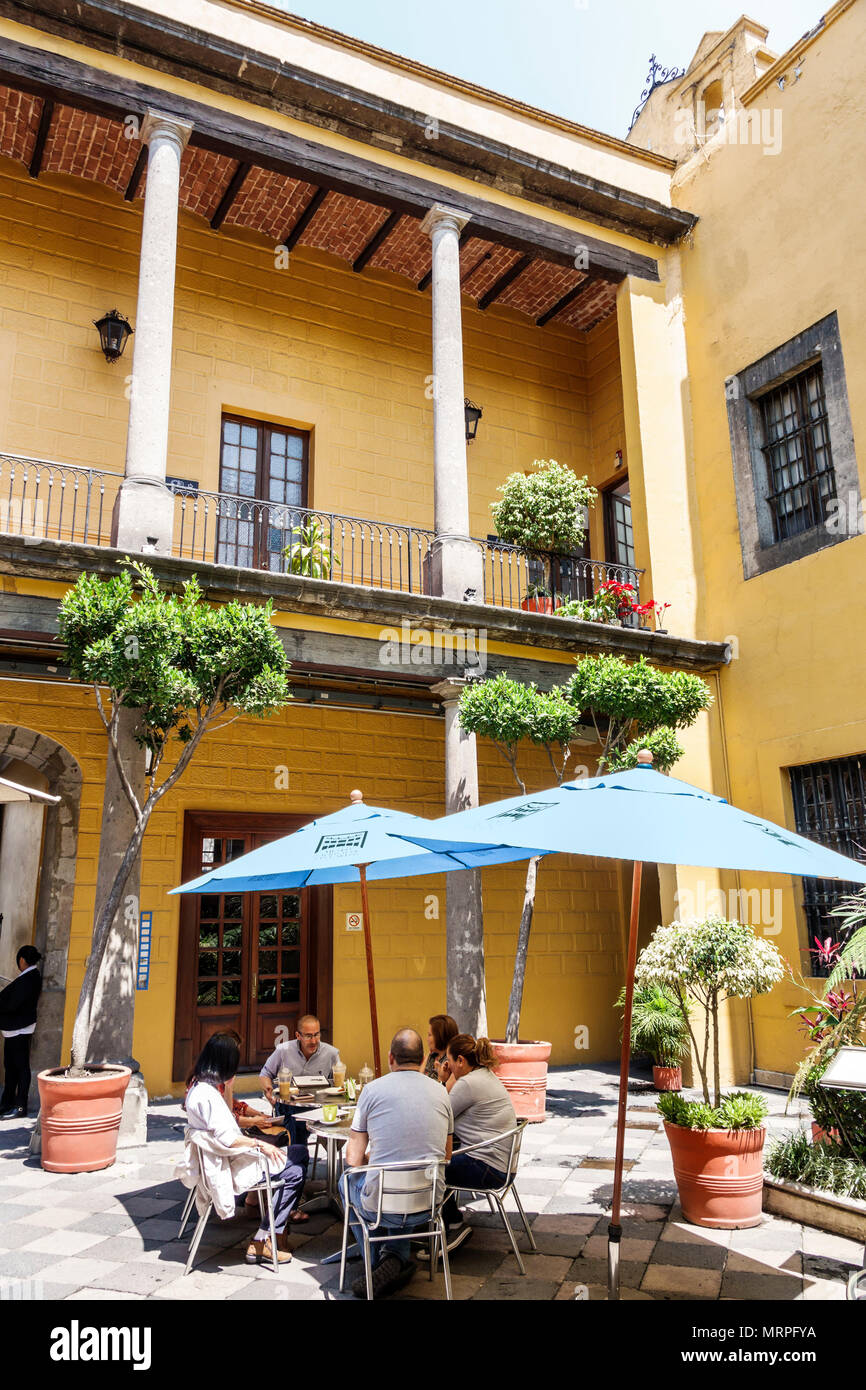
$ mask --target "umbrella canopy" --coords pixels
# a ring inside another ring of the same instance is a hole
[[[649,752],[638,753],[639,767],[630,771],[571,782],[541,793],[516,797],[442,818],[422,835],[409,834],[413,842],[435,851],[438,834],[467,848],[474,843],[502,849],[522,847],[525,855],[555,851],[634,860],[627,959],[613,1190],[608,1239],[608,1297],[619,1299],[619,1256],[622,1232],[620,1219],[632,1010],[637,949],[642,861],[766,872],[866,883],[866,866],[752,814],[736,809],[723,799],[652,769]]]
[[[748,812],[741,811],[718,796],[642,765],[630,771],[571,782],[536,794],[520,796],[456,813],[432,822],[426,830],[399,831],[414,843],[432,851],[447,843],[451,854],[468,853],[472,846],[486,845],[488,854],[524,848],[524,855],[558,852],[650,862],[779,873],[866,883],[866,864],[860,863]]]
[[[171,892],[176,894],[251,891],[270,891],[308,886],[359,883],[359,866],[368,865],[366,879],[373,881],[483,867],[527,857],[520,848],[452,844],[439,828],[435,850],[420,849],[408,839],[426,834],[434,826],[444,826],[445,820],[435,822],[407,813],[366,805],[359,799],[343,809],[315,820],[293,833],[271,842],[210,871]]]
[[[525,854],[521,849],[470,846],[460,851],[441,838],[435,853],[408,843],[408,834],[425,832],[432,823],[415,815],[365,805],[360,791],[351,792],[351,805],[319,818],[290,835],[267,844],[208,872],[171,893],[190,894],[275,891],[309,886],[360,883],[363,912],[363,927],[370,1002],[372,1040],[376,1075],[381,1072],[370,915],[366,882],[480,867],[523,858]]]

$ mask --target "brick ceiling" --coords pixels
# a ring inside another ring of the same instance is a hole
[[[22,162],[35,175],[66,175],[99,182],[132,201],[144,197],[146,166],[140,141],[129,137],[122,123],[58,102],[48,107],[42,98],[0,85],[0,155]],[[276,241],[314,248],[354,264],[392,216],[387,208],[330,190],[322,197],[314,185],[252,164],[218,221],[224,233],[234,226],[250,229]],[[585,332],[615,311],[616,284],[586,274],[472,235],[470,222],[461,240],[461,277],[464,296],[487,309],[505,308],[534,319]],[[239,165],[234,159],[191,144],[182,154],[180,202],[183,211],[210,222],[216,216]],[[430,270],[431,244],[416,217],[404,215],[394,219],[380,243],[364,260],[364,268],[388,271],[422,286]],[[319,196],[299,235],[291,232]]]

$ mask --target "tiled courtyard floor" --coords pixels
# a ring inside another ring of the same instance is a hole
[[[132,1299],[339,1300],[337,1267],[319,1262],[339,1248],[340,1228],[329,1215],[317,1215],[293,1238],[294,1260],[278,1274],[245,1264],[244,1251],[252,1229],[249,1219],[211,1220],[193,1272],[181,1278],[188,1245],[176,1239],[185,1190],[171,1175],[182,1146],[180,1105],[152,1105],[147,1148],[121,1151],[115,1167],[91,1174],[57,1175],[44,1172],[27,1150],[33,1122],[6,1121],[0,1128],[0,1282],[26,1281],[25,1296],[69,1300]],[[526,1278],[519,1275],[504,1232],[481,1203],[470,1213],[474,1236],[452,1256],[454,1298],[461,1300],[550,1300],[606,1297],[606,1209],[610,1198],[617,1081],[614,1067],[554,1069],[550,1078],[547,1122],[527,1130],[518,1187],[533,1228],[539,1253],[525,1256]],[[843,1300],[847,1275],[862,1264],[863,1246],[774,1216],[752,1231],[716,1232],[684,1224],[678,1207],[669,1150],[648,1083],[633,1081],[627,1132],[622,1282],[625,1299],[748,1300]],[[441,1273],[433,1284],[421,1269],[399,1298],[444,1298]],[[783,1116],[785,1096],[769,1091],[771,1134],[799,1125],[797,1116]]]

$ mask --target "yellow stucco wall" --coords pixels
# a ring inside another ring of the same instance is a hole
[[[859,201],[851,195],[851,172],[863,165],[864,100],[861,71],[851,57],[866,45],[866,7],[856,4],[818,35],[802,55],[800,80],[766,86],[749,109],[781,118],[781,150],[773,156],[754,144],[718,144],[683,171],[676,198],[701,218],[681,252],[690,386],[694,418],[695,524],[701,559],[699,621],[702,631],[736,638],[735,661],[720,675],[732,796],[735,803],[793,828],[787,768],[797,764],[864,753],[866,746],[863,689],[866,672],[859,595],[866,563],[866,537],[859,535],[745,582],[743,575],[725,397],[725,380],[835,310],[838,315],[861,490],[865,490],[866,400],[866,284],[854,268],[862,260],[863,230]],[[803,1042],[788,1014],[804,997],[788,985],[752,1003],[759,1068],[792,1072],[803,1055]],[[807,942],[798,881],[743,874],[741,887],[779,889],[783,898],[782,932],[771,938],[796,967],[805,967]]]

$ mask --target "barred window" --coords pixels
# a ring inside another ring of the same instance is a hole
[[[790,772],[796,829],[799,833],[845,855],[866,861],[866,754],[791,768]],[[830,915],[841,898],[859,891],[861,884],[808,878],[803,880],[804,890],[803,903],[808,929],[810,950],[815,944],[814,938],[841,941],[841,919]],[[818,965],[814,956],[810,956],[811,974],[818,975],[830,973]]]
[[[826,520],[828,504],[836,495],[836,483],[830,443],[822,366],[818,363],[761,396],[759,404],[763,431],[762,452],[767,466],[769,489],[767,499],[772,512],[775,540],[781,541],[820,525]]]

